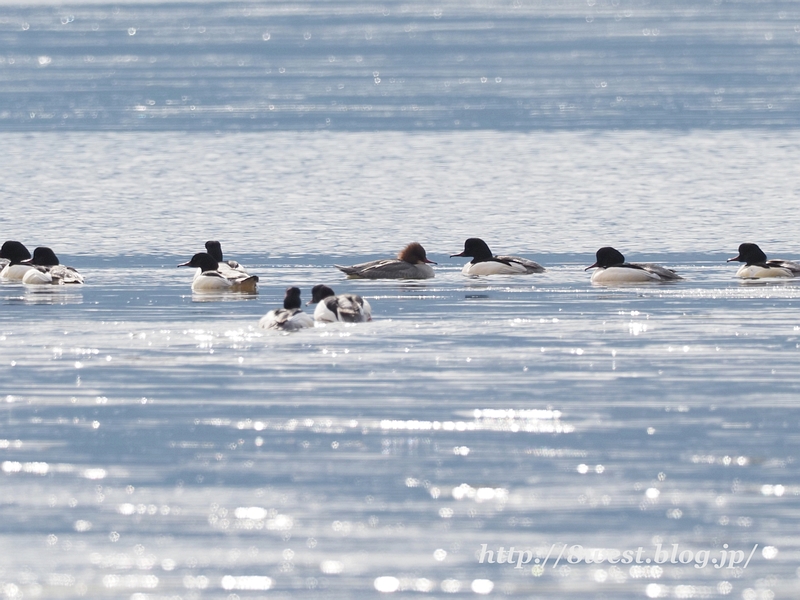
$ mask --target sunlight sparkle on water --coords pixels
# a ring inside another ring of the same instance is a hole
[[[0,283],[0,363],[5,368],[0,435],[4,569],[0,583],[5,594],[26,597],[126,597],[311,593],[341,597],[362,593],[570,598],[599,591],[615,598],[772,594],[793,597],[799,548],[787,503],[798,495],[795,435],[800,286],[795,282],[742,286],[727,259],[742,240],[757,236],[771,255],[791,257],[800,223],[795,185],[800,143],[796,131],[720,129],[442,132],[422,122],[420,132],[207,132],[7,133],[4,208],[25,199],[26,210],[6,219],[10,236],[51,245],[87,278],[80,292],[28,293],[21,284]],[[258,319],[281,303],[287,286],[300,285],[304,296],[319,281],[373,302],[373,322],[321,327],[286,335],[259,330]],[[749,565],[735,572],[672,565],[553,564],[562,543],[590,548],[651,549],[655,541],[714,553],[716,539],[738,554],[760,544]],[[258,294],[244,300],[193,296],[190,275],[174,268],[213,237],[260,277]],[[618,244],[630,258],[675,267],[686,278],[676,284],[597,288],[584,269],[605,243]],[[392,256],[412,239],[420,239],[436,264],[436,278],[416,282],[348,280],[332,266]],[[464,259],[448,257],[471,235],[485,236],[494,249],[540,260],[546,273],[472,280],[461,275]],[[157,85],[134,100],[147,110],[119,110],[127,118],[171,113],[225,119],[242,107],[204,105],[191,89],[159,98]],[[525,566],[479,563],[481,544],[534,550],[540,563]],[[358,48],[369,85],[387,90],[405,76]],[[459,53],[469,87],[488,89],[501,74]],[[736,217],[754,197],[762,214],[782,215],[760,233]],[[282,32],[261,21],[250,26],[250,39],[280,50]],[[149,44],[152,28],[131,20],[116,30],[127,42]],[[325,39],[322,30],[297,30],[297,57]],[[283,120],[287,103],[264,89],[263,111]],[[315,50],[327,68],[345,68],[347,57],[327,47]],[[287,57],[286,73],[270,72],[295,86],[300,65]],[[160,55],[114,66],[162,69]],[[73,235],[64,236],[64,220],[42,218],[68,206]],[[37,73],[60,69],[66,48],[43,68],[29,52]],[[491,207],[478,221],[463,210],[465,201]],[[512,19],[493,19],[495,36],[507,36]],[[248,57],[233,56],[234,69],[248,70]],[[516,78],[502,73],[502,89],[511,90]],[[360,85],[344,76],[347,95]],[[186,35],[201,36],[194,22]]]

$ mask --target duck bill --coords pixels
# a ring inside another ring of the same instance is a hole
[[[585,268],[584,270],[587,271],[590,269],[599,267],[599,264],[596,262],[590,266]]]
[[[462,251],[461,253],[450,255],[450,257],[464,257],[464,252]]]
[[[182,263],[176,266],[179,267],[186,267],[190,266],[189,261],[188,262]]]
[[[430,259],[425,258],[423,262],[429,264],[435,264],[433,265],[439,264],[434,261],[428,260]]]
[[[741,262],[744,260],[741,258],[742,257],[737,255],[736,257],[731,258],[727,259],[726,263],[727,262]]]

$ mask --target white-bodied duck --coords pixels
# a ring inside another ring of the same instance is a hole
[[[0,265],[0,280],[7,281],[21,281],[27,271],[33,267],[28,263],[24,261],[31,259],[31,255],[27,248],[20,242],[10,240],[3,243],[2,247],[0,247],[0,258],[3,262]]]
[[[197,253],[188,262],[178,265],[178,267],[188,266],[200,270],[195,274],[192,284],[192,292],[233,292],[256,293],[258,277],[232,270],[221,272],[219,268],[219,262],[208,253]]]
[[[677,280],[684,279],[673,270],[650,263],[627,263],[622,253],[612,247],[602,247],[596,253],[596,262],[584,270],[596,268],[591,278],[592,283],[605,284],[639,283]]]
[[[437,263],[428,259],[424,247],[417,242],[412,242],[400,251],[395,259],[382,259],[350,266],[333,265],[338,269],[347,274],[349,278],[378,279],[426,279],[435,277],[434,271],[429,265]]]
[[[337,296],[331,288],[321,284],[312,287],[312,298],[307,304],[317,304],[314,314],[314,319],[319,322],[365,322],[371,320],[371,308],[368,301],[357,295],[351,294],[341,294]]]
[[[451,257],[470,257],[474,258],[462,268],[462,274],[466,276],[479,276],[501,274],[527,274],[544,272],[545,268],[533,261],[524,258],[513,256],[495,256],[486,243],[481,238],[470,238],[465,241],[464,250],[460,253],[451,255]]]
[[[314,327],[315,322],[313,317],[307,313],[303,312],[301,308],[301,292],[299,288],[295,287],[287,287],[283,304],[283,308],[271,310],[263,317],[259,320],[259,327],[266,329],[276,329],[286,331],[296,331],[303,328]]]
[[[740,262],[744,263],[737,271],[736,276],[745,279],[780,278],[794,277],[800,275],[800,263],[792,261],[777,259],[768,260],[766,255],[756,243],[741,243],[738,249],[738,255],[727,260],[727,262]]]
[[[22,279],[22,284],[33,285],[59,285],[84,284],[84,277],[72,267],[62,265],[53,250],[47,247],[38,247],[34,250],[32,258],[25,262],[33,267],[26,271]]]

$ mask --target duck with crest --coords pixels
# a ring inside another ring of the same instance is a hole
[[[428,259],[424,247],[417,242],[411,242],[397,254],[397,258],[376,260],[351,266],[333,265],[338,269],[347,274],[349,278],[376,279],[425,279],[432,278],[436,275],[430,265],[436,263]]]

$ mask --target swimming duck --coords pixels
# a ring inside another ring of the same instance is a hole
[[[245,268],[236,261],[232,260],[224,260],[220,242],[215,240],[210,240],[205,242],[206,252],[219,262],[219,271],[224,274],[229,271],[237,272],[249,276]]]
[[[188,262],[178,265],[178,267],[188,266],[199,269],[199,273],[195,274],[192,285],[192,292],[223,292],[228,291],[235,292],[256,293],[258,277],[232,270],[223,273],[219,269],[219,262],[208,253],[197,253]]]
[[[259,327],[266,329],[277,329],[285,331],[296,331],[303,328],[314,326],[314,320],[312,316],[302,311],[301,306],[301,292],[299,288],[295,287],[287,287],[282,309],[275,309],[268,312],[259,322]]]
[[[368,302],[360,296],[352,294],[341,294],[337,296],[331,288],[321,284],[312,287],[312,298],[307,304],[318,303],[314,313],[314,320],[321,322],[363,322],[371,320],[371,308]]]
[[[333,265],[338,269],[347,274],[349,278],[380,279],[423,279],[432,278],[436,275],[429,264],[437,264],[427,258],[425,248],[417,242],[412,242],[399,252],[396,259],[386,259],[373,261],[350,266]]]
[[[523,274],[540,273],[546,270],[537,263],[524,258],[513,256],[495,256],[484,241],[479,238],[470,238],[465,241],[464,250],[458,254],[451,255],[451,257],[470,257],[474,259],[462,267],[462,274],[466,276],[477,276],[499,274]]]
[[[654,264],[646,263],[626,263],[623,255],[617,250],[612,247],[602,247],[596,253],[596,262],[584,270],[596,269],[591,278],[592,283],[611,284],[679,280],[683,278],[674,271]]]
[[[778,259],[768,260],[766,255],[756,243],[741,243],[738,249],[739,254],[735,257],[728,259],[727,262],[745,262],[738,270],[735,276],[746,279],[750,279],[795,277],[800,274],[800,263]]]
[[[0,259],[5,259],[4,264],[0,273],[0,280],[9,281],[21,281],[27,271],[31,269],[31,265],[24,262],[31,258],[31,254],[28,250],[21,242],[9,240],[3,243],[2,247],[0,247]]]
[[[72,267],[61,265],[59,259],[49,247],[38,247],[34,250],[32,258],[25,262],[32,266],[22,277],[22,283],[30,285],[51,285],[84,284],[84,277]]]

